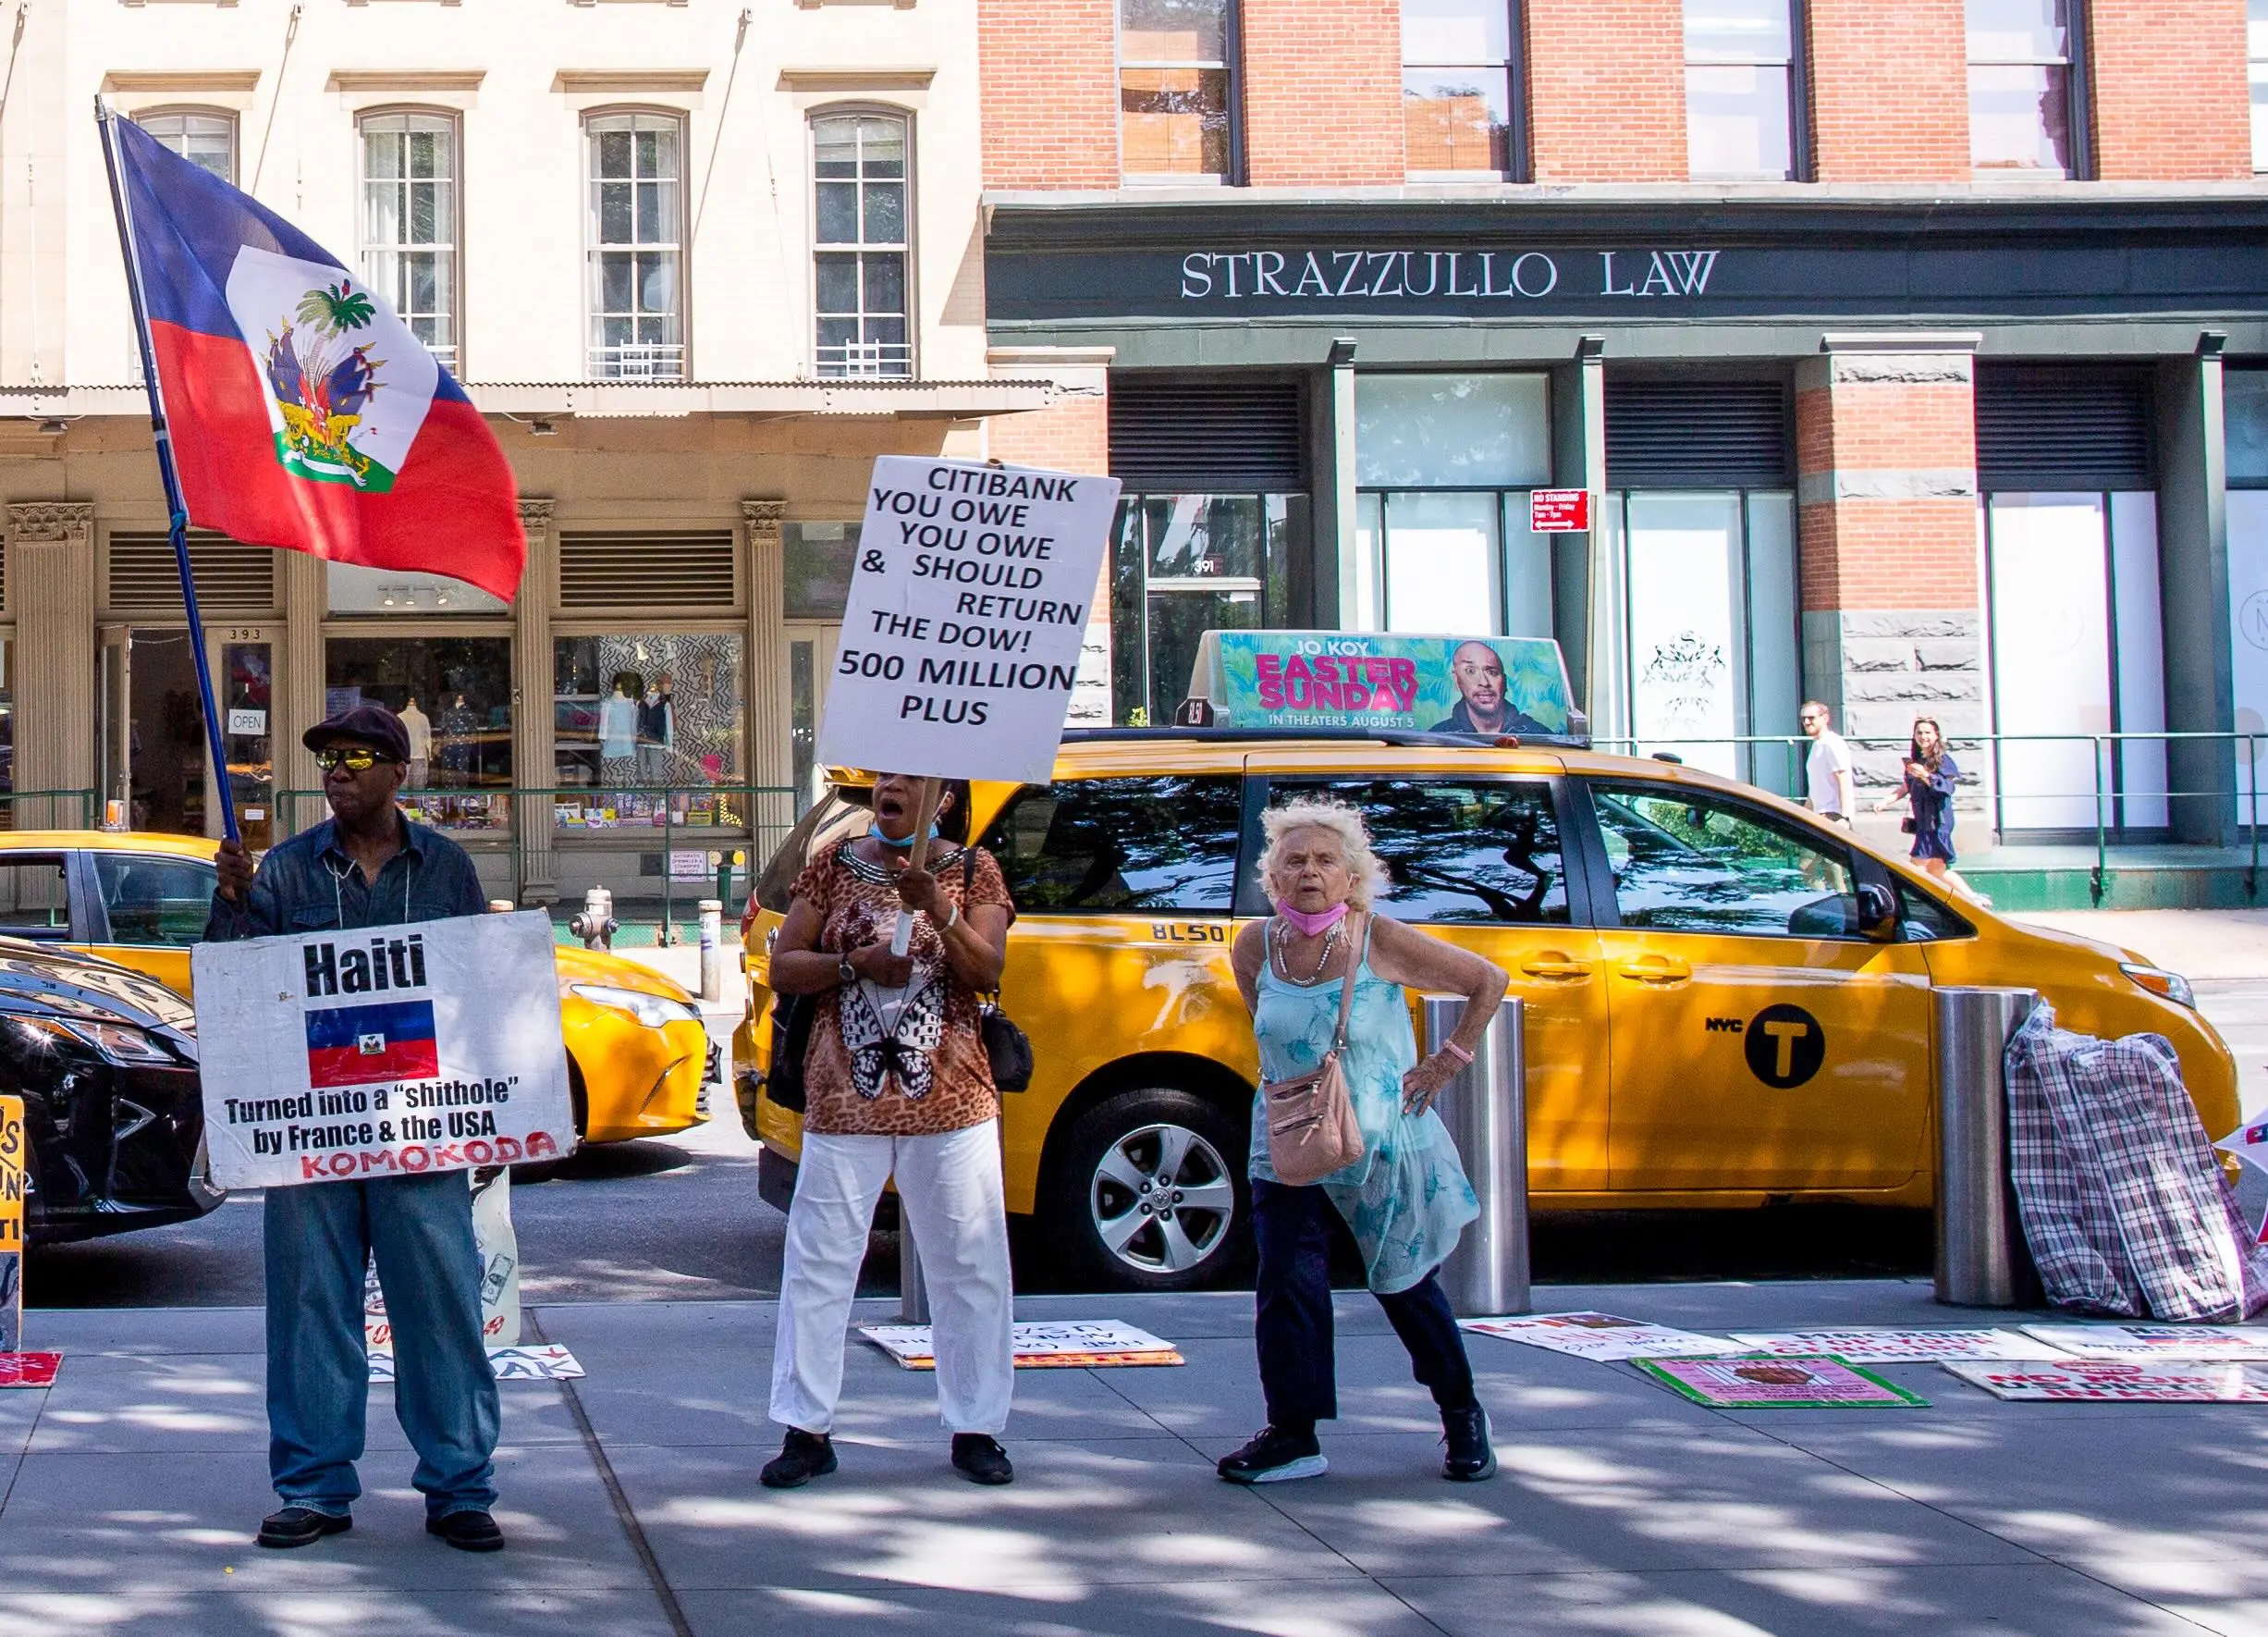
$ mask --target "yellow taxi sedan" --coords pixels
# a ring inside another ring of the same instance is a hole
[[[1312,739],[1125,730],[1072,734],[1047,785],[978,785],[971,806],[977,839],[999,858],[1017,908],[1004,979],[1003,1008],[1031,1035],[1036,1067],[1029,1090],[1002,1099],[1007,1200],[1093,1285],[1178,1289],[1225,1275],[1240,1257],[1249,1219],[1244,1169],[1257,1057],[1228,957],[1240,925],[1269,911],[1257,868],[1262,811],[1296,795],[1340,800],[1363,812],[1391,882],[1379,908],[1497,963],[1525,1004],[1530,1190],[1538,1209],[1733,1206],[1791,1199],[1926,1206],[1933,1191],[1932,989],[1939,985],[2016,985],[2043,991],[2066,1027],[2106,1037],[2150,1030],[2172,1040],[2203,1124],[2216,1138],[2237,1124],[2235,1062],[2178,978],[2124,950],[2011,923],[1775,795],[1684,766],[1576,749],[1356,734]],[[864,793],[847,778],[808,813],[758,882],[747,945],[754,1004],[735,1057],[750,1068],[735,1090],[765,1147],[758,1178],[767,1200],[790,1195],[800,1141],[797,1116],[764,1094],[770,1040],[764,954],[803,860],[864,826]]]
[[[165,834],[72,831],[0,832],[0,933],[87,952],[144,973],[186,997],[191,993],[190,950],[202,935],[216,879],[212,841]],[[607,1143],[682,1131],[707,1119],[705,1089],[718,1073],[700,1010],[680,986],[651,969],[612,954],[562,946],[556,951],[562,1023],[577,1130],[583,1142]]]

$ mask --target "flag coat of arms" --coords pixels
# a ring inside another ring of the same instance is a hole
[[[319,1089],[436,1077],[440,1070],[434,1005],[427,1000],[315,1009],[304,1014],[311,1088]]]
[[[509,600],[517,590],[526,551],[511,469],[485,423],[459,385],[377,294],[318,244],[230,185],[167,150],[129,119],[111,119],[156,370],[186,507],[192,521],[247,543],[305,550],[329,560],[374,568],[446,573]]]

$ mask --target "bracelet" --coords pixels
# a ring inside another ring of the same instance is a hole
[[[938,930],[940,936],[951,930],[961,921],[961,910],[957,903],[950,905],[950,913],[947,919],[938,925]]]
[[[1440,1050],[1456,1058],[1465,1065],[1469,1066],[1475,1062],[1473,1054],[1452,1040],[1443,1042]]]

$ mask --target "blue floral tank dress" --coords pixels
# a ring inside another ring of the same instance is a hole
[[[1422,1282],[1453,1250],[1464,1227],[1479,1211],[1447,1127],[1432,1109],[1414,1117],[1403,1111],[1402,1077],[1418,1059],[1404,987],[1379,978],[1368,965],[1367,929],[1348,1025],[1349,1044],[1342,1065],[1366,1149],[1362,1159],[1318,1182],[1350,1227],[1364,1258],[1369,1289],[1383,1296],[1404,1291]],[[1262,965],[1254,1022],[1264,1081],[1281,1081],[1315,1071],[1329,1052],[1336,1029],[1342,983],[1336,979],[1307,987],[1282,979],[1271,956]],[[1265,1110],[1256,1094],[1248,1175],[1256,1180],[1277,1182],[1268,1156]]]

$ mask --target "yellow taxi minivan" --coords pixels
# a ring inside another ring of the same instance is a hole
[[[70,831],[0,832],[0,934],[57,944],[123,964],[190,997],[191,948],[202,938],[216,880],[213,841],[168,834]],[[720,1053],[713,1053],[698,1008],[682,989],[659,973],[611,954],[562,945],[556,950],[562,1024],[577,1129],[582,1141],[606,1143],[682,1131],[707,1119],[705,1088],[721,1076]]]
[[[1091,1287],[1183,1288],[1228,1274],[1246,1239],[1245,1161],[1257,1054],[1228,958],[1240,925],[1269,911],[1257,869],[1262,811],[1296,796],[1331,797],[1362,811],[1391,883],[1378,908],[1496,962],[1525,1005],[1530,1199],[1536,1209],[1730,1207],[1793,1200],[1926,1206],[1933,1197],[1932,987],[2007,984],[2041,990],[2066,1027],[2102,1036],[2153,1031],[2173,1041],[2204,1126],[2217,1138],[2239,1120],[2234,1060],[2179,979],[2115,947],[2009,922],[1780,797],[1690,767],[1559,745],[1486,743],[1438,732],[1269,733],[1234,729],[1074,731],[1060,747],[1051,784],[975,786],[972,834],[999,859],[1015,902],[1002,1005],[1031,1037],[1036,1067],[1029,1090],[1002,1097],[1007,1200]],[[770,1041],[764,956],[803,862],[866,826],[859,777],[841,774],[795,828],[754,889],[747,949],[753,1004],[735,1052],[742,1113],[762,1142],[764,1196],[783,1207],[792,1189],[799,1119],[763,1094]]]

